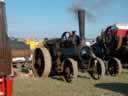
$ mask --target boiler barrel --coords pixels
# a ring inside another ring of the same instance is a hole
[[[65,59],[66,57],[77,58],[78,56],[78,52],[79,48],[76,48],[73,47],[69,48],[61,48],[61,54]]]

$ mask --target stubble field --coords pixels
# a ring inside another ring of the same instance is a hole
[[[34,77],[19,76],[14,79],[13,90],[13,96],[128,96],[128,70],[123,70],[123,73],[120,75],[116,77],[106,76],[100,80],[94,80],[86,73],[79,73],[78,79],[72,82],[73,83],[68,83],[64,81],[63,81],[62,77],[57,77],[57,76],[53,78],[42,79],[32,78]]]

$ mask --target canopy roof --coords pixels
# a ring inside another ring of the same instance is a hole
[[[128,24],[116,24],[115,26],[120,29],[127,30],[128,30]]]

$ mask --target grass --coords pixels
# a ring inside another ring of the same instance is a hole
[[[61,77],[50,78],[44,79],[38,79],[27,77],[19,77],[15,78],[13,88],[13,96],[128,96],[128,70],[124,70],[122,74],[121,75],[116,77],[106,76],[100,80],[95,80],[91,79],[89,75],[86,73],[82,74],[81,72],[78,79],[71,83],[67,83],[61,79]]]

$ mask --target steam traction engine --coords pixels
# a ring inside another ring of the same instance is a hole
[[[78,70],[82,71],[82,72],[86,71],[90,74],[92,78],[97,79],[98,79],[105,74],[105,67],[104,63],[100,58],[96,57],[92,50],[92,48],[86,45],[85,36],[84,38],[85,33],[84,30],[85,22],[84,24],[85,16],[85,10],[80,9],[76,12],[78,13],[79,29],[79,36],[74,33],[76,32],[64,32],[61,37],[61,38],[52,39],[50,40],[46,40],[44,47],[35,49],[33,55],[33,64],[32,64],[34,75],[37,77],[47,77],[53,75],[63,75],[65,79],[67,82],[71,82],[73,79],[77,78],[78,74]]]
[[[105,62],[107,72],[108,72],[112,75],[116,75],[121,73],[122,69],[122,65],[124,67],[128,65],[127,55],[128,53],[128,24],[114,24],[116,25],[112,25],[108,27],[103,31],[99,37],[97,37],[97,43],[92,46],[93,48],[93,50],[96,55],[97,56],[103,59]]]

